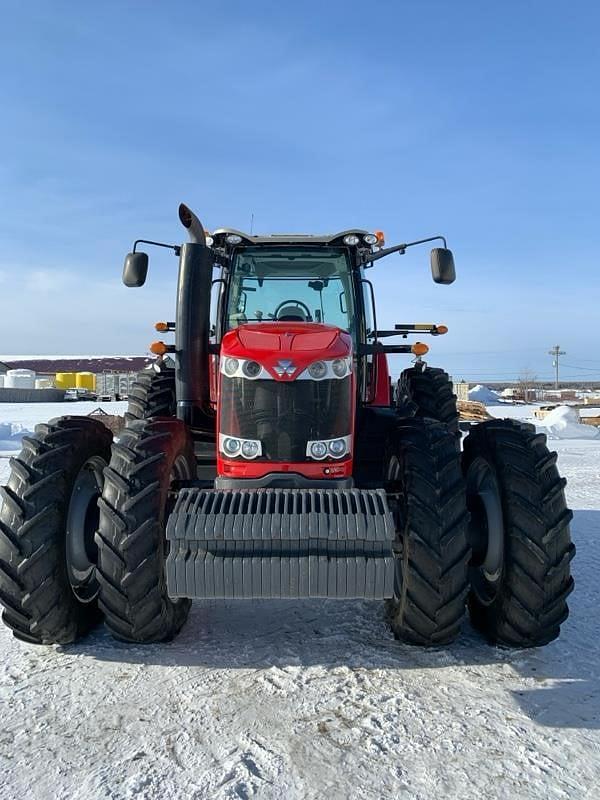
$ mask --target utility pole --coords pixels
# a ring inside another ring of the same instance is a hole
[[[559,345],[555,345],[548,354],[554,357],[553,364],[555,368],[555,389],[558,390],[559,386],[559,357],[566,354],[566,352],[561,350]]]

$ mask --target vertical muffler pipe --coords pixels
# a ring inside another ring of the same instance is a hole
[[[204,229],[197,217],[182,204],[179,211],[181,220],[188,229],[192,241],[181,246],[177,298],[176,331],[176,349],[177,353],[176,376],[177,416],[189,425],[210,429],[214,428],[214,417],[210,404],[209,330],[210,326],[210,304],[212,284],[212,273],[214,257],[210,248],[206,246]],[[182,208],[192,216],[185,215],[189,225],[182,219]]]
[[[189,207],[182,203],[179,206],[178,212],[179,218],[182,224],[187,230],[191,242],[206,245],[206,235],[202,224],[199,219]]]

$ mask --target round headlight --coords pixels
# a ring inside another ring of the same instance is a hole
[[[212,236],[208,235],[205,236],[206,246],[210,247],[214,244],[214,240]]]
[[[238,359],[230,357],[226,357],[224,365],[224,370],[225,374],[231,377],[237,372],[239,365]]]
[[[322,361],[318,361],[311,364],[308,368],[308,372],[310,376],[314,379],[318,379],[322,378],[326,375],[327,369],[326,363]]]
[[[364,242],[370,245],[374,245],[377,244],[378,240],[376,235],[371,233],[364,235],[363,238]]]
[[[228,437],[223,440],[223,448],[226,454],[233,456],[240,452],[241,442],[237,439],[232,437]]]
[[[327,453],[327,447],[325,443],[320,441],[316,441],[312,443],[310,450],[312,456],[317,459],[321,459],[325,457]]]
[[[260,374],[261,370],[261,366],[258,362],[254,361],[247,361],[243,363],[242,370],[244,374],[249,378],[255,378]]]
[[[344,455],[346,451],[346,442],[342,439],[335,439],[330,442],[328,446],[329,451],[333,457],[340,457]]]
[[[332,369],[334,373],[337,377],[341,378],[345,376],[347,372],[347,362],[343,359],[335,359],[332,363]]]
[[[225,238],[226,243],[230,245],[236,245],[241,243],[242,239],[242,237],[236,234],[227,234]]]
[[[343,241],[345,245],[351,246],[355,246],[359,244],[360,238],[355,234],[349,234],[343,237]]]
[[[253,458],[257,456],[259,452],[259,443],[256,441],[245,441],[242,445],[242,455],[247,458]]]

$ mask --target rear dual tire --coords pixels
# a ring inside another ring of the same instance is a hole
[[[403,371],[398,382],[397,393],[399,401],[411,400],[415,407],[415,413],[417,417],[435,420],[444,424],[457,442],[460,438],[459,419],[456,397],[450,377],[443,369],[430,367],[423,364],[419,364]]]
[[[444,425],[431,420],[414,418],[400,421],[388,447],[386,487],[388,499],[396,524],[396,563],[395,596],[389,604],[391,626],[397,638],[412,644],[424,646],[439,646],[449,644],[458,636],[466,611],[470,550],[467,537],[468,521],[464,483],[454,437]]]
[[[102,471],[110,457],[111,433],[104,425],[88,417],[64,417],[36,427],[34,435],[23,439],[23,448],[18,457],[12,459],[8,486],[0,488],[3,503],[0,512],[0,601],[4,607],[2,618],[16,638],[32,644],[69,644],[85,634],[102,618],[96,601],[98,590],[95,574],[95,555],[93,538],[97,525],[97,499],[102,488]]]
[[[569,565],[576,551],[570,537],[569,525],[572,515],[566,504],[564,492],[566,481],[560,477],[556,465],[557,455],[548,451],[545,435],[535,433],[535,427],[511,420],[494,420],[477,424],[465,439],[463,461],[467,484],[467,500],[471,518],[469,530],[473,553],[470,569],[471,592],[469,598],[469,609],[472,622],[491,642],[514,647],[529,647],[545,645],[558,637],[561,625],[568,616],[567,598],[574,586]]]
[[[174,417],[176,413],[175,370],[165,366],[158,368],[153,367],[139,372],[129,392],[128,401],[128,407],[125,416],[126,425],[130,426],[135,420],[148,419],[154,417]]]
[[[173,483],[191,478],[195,473],[195,461],[191,437],[184,423],[176,419],[132,420],[113,447],[110,464],[105,473],[105,488],[100,502],[100,522],[96,540],[98,548],[98,579],[100,586],[99,604],[110,632],[119,640],[141,643],[168,641],[174,637],[186,621],[192,602],[186,599],[173,600],[168,596],[165,575],[165,562],[167,551],[165,527],[172,498],[170,494]]]

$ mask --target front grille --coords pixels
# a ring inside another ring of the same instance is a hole
[[[348,435],[351,431],[352,391],[351,375],[344,379],[314,381],[308,380],[284,382],[272,380],[249,380],[221,375],[221,417],[220,432],[234,436],[262,441],[263,455],[258,460],[286,462],[302,462],[310,460],[306,456],[306,445],[308,441],[331,439]]]

